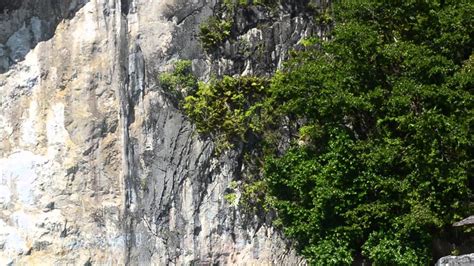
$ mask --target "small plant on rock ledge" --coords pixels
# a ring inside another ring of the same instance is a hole
[[[189,60],[179,60],[175,62],[173,71],[167,73],[163,73],[159,75],[159,83],[165,92],[170,93],[172,96],[179,97],[185,96],[197,89],[197,80],[196,76],[192,73],[192,62]]]
[[[225,193],[224,198],[229,205],[236,206],[238,203],[237,198],[237,194],[233,192],[227,194],[226,195]]]
[[[233,24],[233,20],[229,19],[220,19],[216,17],[211,17],[205,22],[200,25],[199,38],[202,44],[204,49],[208,52],[222,44],[230,37],[231,33],[231,29]]]

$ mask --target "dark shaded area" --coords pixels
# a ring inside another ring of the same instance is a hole
[[[461,226],[456,226],[445,231],[441,233],[438,237],[434,239],[432,244],[433,256],[433,264],[440,258],[446,256],[453,255],[452,252],[454,250],[460,255],[474,253],[474,231],[471,230],[474,229],[474,225],[465,225]]]
[[[8,11],[6,12],[17,9],[20,7],[21,7],[23,1],[21,0],[4,0],[0,2],[0,13],[5,13],[3,12]]]
[[[19,62],[23,61],[26,55],[30,50],[35,48],[38,43],[49,39],[53,36],[57,26],[63,19],[71,19],[79,9],[83,7],[90,0],[66,0],[62,1],[58,0],[0,0],[0,74],[6,72],[14,65]]]
[[[127,0],[121,0],[121,13],[125,15],[127,15],[129,12],[129,1]]]

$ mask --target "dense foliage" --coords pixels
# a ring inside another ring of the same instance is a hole
[[[278,222],[288,236],[296,240],[302,253],[314,264],[325,265],[351,264],[356,259],[365,258],[377,265],[425,265],[431,261],[431,242],[455,221],[469,214],[469,205],[473,200],[473,138],[474,110],[473,106],[474,58],[472,54],[474,21],[474,4],[469,0],[420,1],[386,1],[364,0],[360,1],[339,1],[334,7],[335,27],[330,40],[324,42],[314,39],[306,41],[307,49],[296,53],[283,70],[274,76],[268,88],[250,78],[236,79],[226,78],[221,82],[213,81],[210,85],[200,86],[196,94],[187,99],[186,110],[201,131],[211,130],[222,135],[242,135],[250,121],[259,121],[260,125],[251,125],[266,137],[268,131],[280,131],[282,121],[292,118],[292,126],[299,128],[299,135],[290,149],[273,154],[267,154],[264,160],[264,181],[258,181],[259,188],[267,188],[266,201],[278,212]]]
[[[355,254],[360,253],[377,264],[420,265],[429,263],[431,240],[447,226],[465,214],[472,195],[472,158],[473,96],[472,18],[473,4],[456,0],[442,5],[434,1],[363,1],[348,1],[338,5],[335,27],[332,40],[321,44],[320,48],[301,53],[290,62],[287,69],[275,77],[272,88],[272,101],[281,104],[278,111],[281,115],[307,120],[301,137],[310,136],[308,144],[294,147],[281,157],[267,160],[266,179],[285,232],[299,241],[304,254],[314,262],[326,264],[352,262]]]

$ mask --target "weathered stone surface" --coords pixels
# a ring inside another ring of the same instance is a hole
[[[460,221],[453,224],[453,226],[457,227],[464,226],[473,226],[474,224],[474,215],[472,215]]]
[[[265,20],[265,28],[251,18],[265,18],[258,11],[247,20],[239,21],[242,30],[236,38],[252,44],[267,43],[260,59],[248,54],[242,57],[232,57],[239,44],[226,42],[220,55],[206,55],[197,40],[198,25],[214,13],[215,0],[195,0],[70,0],[66,1],[24,0],[18,5],[0,8],[0,70],[0,102],[0,264],[143,264],[295,264],[304,263],[272,227],[258,218],[243,218],[239,209],[225,201],[224,196],[230,182],[241,173],[238,149],[216,157],[212,141],[200,138],[175,103],[156,83],[157,74],[167,69],[178,59],[192,59],[194,70],[203,81],[212,73],[238,75],[271,72],[280,65],[288,49],[294,46],[312,27],[305,17],[292,9],[271,20]],[[248,51],[259,51],[256,46]]]
[[[40,1],[38,0],[3,0],[0,4],[0,73],[7,71],[12,65],[23,60],[28,52],[40,42],[48,39],[53,36],[56,26],[64,19],[68,19],[88,1],[86,0],[67,0],[63,1],[47,0]]]
[[[119,49],[121,21],[112,16],[106,17],[95,3],[90,2],[83,6],[79,1],[63,1],[78,11],[70,19],[50,18],[59,24],[46,26],[44,31],[54,33],[49,40],[39,42],[30,26],[23,26],[11,33],[4,44],[11,48],[22,44],[27,51],[22,52],[23,59],[10,66],[8,71],[0,76],[0,189],[2,193],[0,214],[1,224],[0,242],[4,243],[0,251],[0,264],[12,261],[16,264],[50,264],[85,263],[91,256],[95,262],[120,263],[124,261],[125,237],[121,222],[123,218],[123,190],[120,163],[122,159],[121,133],[118,129],[120,101],[116,89],[123,80],[114,74],[120,72],[120,59],[115,55]],[[12,20],[23,20],[26,25],[35,19],[24,18],[23,14],[41,12],[33,9],[40,2],[45,3],[45,11],[49,11],[47,1],[30,1],[28,6],[25,1],[20,9],[10,12],[1,20],[2,26],[12,27]],[[103,7],[113,3],[103,2]],[[39,34],[44,32],[40,27]]]
[[[457,256],[449,256],[443,257],[438,260],[436,264],[436,266],[463,266],[474,265],[474,253],[470,254],[469,254]]]

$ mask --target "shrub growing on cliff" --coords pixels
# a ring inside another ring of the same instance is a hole
[[[166,92],[170,93],[176,97],[177,96],[186,95],[193,92],[197,89],[197,84],[198,84],[196,76],[192,72],[192,62],[188,60],[180,60],[175,62],[174,66],[172,71],[167,73],[162,73],[159,77],[159,82],[161,86]]]
[[[253,122],[252,119],[260,108],[258,104],[265,96],[267,87],[267,81],[261,78],[249,77],[234,78],[226,76],[221,80],[213,80],[208,84],[200,83],[196,93],[185,98],[183,106],[189,117],[196,123],[197,129],[201,133],[205,132],[213,134],[214,137],[220,140],[221,147],[229,147],[233,141],[245,139],[245,135],[251,131],[256,126]]]
[[[220,45],[224,43],[230,36],[233,23],[232,19],[220,19],[216,17],[210,17],[207,21],[200,25],[200,29],[199,38],[205,50],[209,51],[216,48]]]

